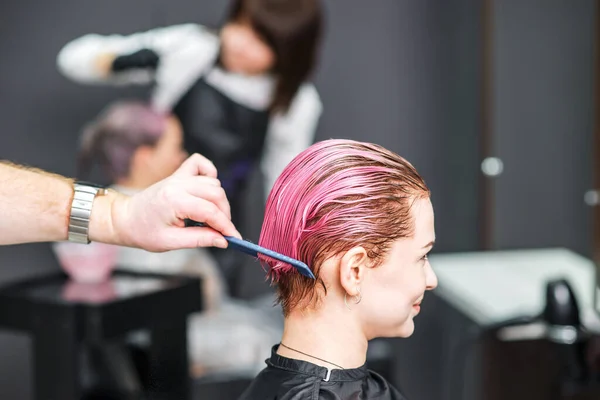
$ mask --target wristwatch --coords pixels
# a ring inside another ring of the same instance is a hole
[[[84,244],[89,244],[90,242],[88,233],[91,213],[94,201],[97,196],[106,195],[108,191],[106,188],[89,182],[78,181],[74,183],[74,195],[71,207],[68,231],[68,240],[74,242]]]

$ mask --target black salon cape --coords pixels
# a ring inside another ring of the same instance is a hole
[[[267,366],[255,379],[242,395],[239,400],[332,400],[407,400],[402,394],[378,374],[367,369],[365,365],[359,368],[342,370],[338,369],[331,370],[329,381],[324,380],[327,379],[328,369],[308,362],[287,358],[277,354],[278,344],[272,348],[272,356],[266,361]]]

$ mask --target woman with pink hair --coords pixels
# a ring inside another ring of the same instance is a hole
[[[409,337],[414,331],[414,318],[419,312],[425,292],[436,287],[438,281],[426,257],[435,242],[434,219],[429,190],[413,166],[401,157],[377,145],[347,140],[328,140],[315,144],[297,156],[285,169],[276,182],[268,198],[260,240],[260,245],[305,262],[315,274],[315,280],[304,277],[288,265],[271,259],[261,259],[275,285],[285,318],[284,332],[280,344],[275,346],[265,368],[242,396],[243,400],[284,398],[339,399],[405,399],[402,395],[382,377],[365,366],[368,341],[378,337]]]

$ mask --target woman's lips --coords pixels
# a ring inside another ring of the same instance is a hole
[[[421,301],[423,300],[421,300],[411,306],[413,307],[413,308],[417,313],[420,312]]]

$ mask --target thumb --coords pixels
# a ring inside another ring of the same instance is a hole
[[[224,237],[220,233],[209,227],[203,227],[194,226],[190,227],[174,228],[177,231],[170,237],[176,244],[177,248],[216,247],[223,248],[227,248],[228,244]]]

